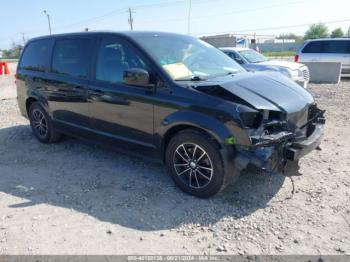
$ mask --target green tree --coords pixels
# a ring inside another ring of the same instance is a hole
[[[21,52],[23,48],[23,45],[16,43],[13,42],[11,45],[10,49],[6,50],[2,50],[3,54],[3,58],[19,58]]]
[[[310,27],[306,32],[304,38],[305,40],[309,39],[324,38],[328,36],[328,30],[327,26],[321,23],[317,24],[314,24],[310,26]]]
[[[331,34],[331,37],[334,38],[340,38],[344,36],[344,33],[341,28],[337,28],[333,30]]]
[[[296,41],[297,42],[299,42],[303,40],[303,37],[301,36],[299,36],[293,33],[290,33],[286,34],[282,34],[278,36],[277,35],[277,39],[292,39]]]

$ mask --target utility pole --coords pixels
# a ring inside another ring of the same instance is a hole
[[[44,11],[43,9],[44,14],[47,16],[49,29],[50,36],[52,34],[51,29],[51,25],[50,16],[45,9]]]
[[[192,0],[189,0],[189,4],[188,15],[188,24],[187,33],[190,34],[190,29],[191,21],[190,23],[191,17],[192,2]]]
[[[22,37],[23,45],[24,46],[26,42],[25,37],[25,32],[23,32],[21,33]]]
[[[129,12],[129,16],[128,21],[130,25],[130,29],[132,32],[133,28],[133,22],[132,11],[130,7],[128,10]]]

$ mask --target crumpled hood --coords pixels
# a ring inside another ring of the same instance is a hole
[[[258,63],[259,65],[276,66],[287,68],[292,70],[296,70],[304,66],[303,64],[293,62],[285,61],[273,60],[269,60],[264,62]]]
[[[249,72],[245,73],[240,73],[235,75],[218,78],[204,82],[198,85],[217,85],[221,87],[249,103],[253,107],[260,110],[266,110],[283,111],[290,114],[306,110],[310,104],[314,103],[314,100],[311,94],[291,80],[278,73],[272,72]]]

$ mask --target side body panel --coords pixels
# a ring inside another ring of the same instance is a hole
[[[157,78],[163,83],[152,89],[145,89],[107,83],[102,84],[94,79],[94,67],[96,60],[96,53],[97,39],[102,35],[90,35],[93,42],[91,48],[96,50],[91,52],[90,69],[89,79],[84,79],[57,74],[50,71],[51,60],[46,72],[37,72],[18,70],[18,81],[17,85],[19,96],[18,100],[21,111],[25,116],[25,104],[28,97],[41,101],[61,131],[76,136],[82,136],[93,141],[100,141],[106,144],[110,145],[124,142],[156,149],[159,153],[163,153],[164,147],[164,139],[171,131],[180,127],[195,127],[206,131],[212,135],[224,149],[227,145],[226,138],[234,136],[235,142],[245,145],[249,145],[250,141],[246,131],[240,127],[234,114],[234,104],[225,100],[205,94],[185,85],[179,85],[171,81],[164,73],[156,62],[152,60],[142,48],[134,42],[134,46],[145,57],[151,66],[151,74]],[[55,37],[53,37],[52,50],[54,47]],[[126,42],[133,40],[125,37]],[[64,35],[57,38],[65,38]],[[75,38],[73,35],[67,38]]]

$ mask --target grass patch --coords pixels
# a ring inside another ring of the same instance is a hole
[[[294,51],[282,51],[278,52],[262,52],[262,54],[268,57],[292,57],[294,56],[296,52]]]
[[[0,61],[4,62],[13,63],[18,62],[18,59],[14,58],[15,59],[9,58],[0,58]]]

